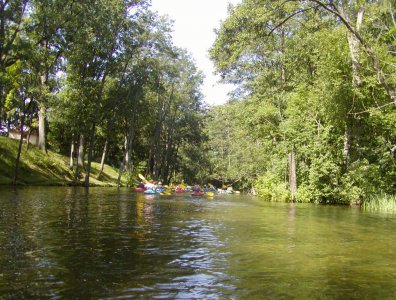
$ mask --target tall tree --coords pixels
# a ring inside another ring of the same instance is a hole
[[[10,1],[2,0],[0,3],[0,128],[2,127],[4,119],[5,113],[4,109],[6,93],[5,78],[7,72],[6,69],[16,63],[21,57],[21,53],[18,49],[24,44],[24,40],[21,36],[23,35],[26,26],[25,20],[28,0],[20,0]]]

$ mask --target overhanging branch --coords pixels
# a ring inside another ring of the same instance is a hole
[[[272,29],[270,31],[268,34],[268,36],[272,34],[273,32],[284,24],[289,20],[295,16],[299,14],[307,11],[313,9],[317,8],[319,6],[314,6],[305,9],[299,10],[295,12],[289,16],[284,19]]]

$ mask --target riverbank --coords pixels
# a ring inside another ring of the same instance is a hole
[[[35,146],[29,145],[28,149],[26,143],[24,143],[21,154],[17,185],[79,185],[83,183],[84,173],[81,174],[77,182],[74,181],[73,171],[69,168],[68,161],[69,158],[50,151],[46,155]],[[15,162],[17,155],[18,145],[18,141],[4,137],[0,137],[0,185],[11,185],[15,167]],[[91,168],[91,173],[90,184],[93,186],[117,186],[118,169],[106,165],[99,179],[97,179],[100,167],[99,163],[93,162]],[[122,185],[126,185],[126,180],[122,179]]]

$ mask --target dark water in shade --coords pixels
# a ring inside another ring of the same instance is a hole
[[[356,208],[270,203],[244,196],[220,195],[211,200],[186,196],[149,196],[131,193],[127,188],[120,191],[110,188],[91,188],[88,192],[82,188],[48,187],[43,188],[31,187],[14,190],[7,188],[0,188],[0,299],[237,299],[396,299],[396,216],[365,213]]]

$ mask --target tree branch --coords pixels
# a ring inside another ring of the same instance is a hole
[[[340,20],[347,28],[359,41],[363,47],[365,52],[370,57],[373,62],[373,67],[377,74],[378,80],[385,90],[388,95],[396,106],[396,93],[388,84],[386,80],[383,72],[380,66],[380,62],[378,58],[375,53],[364,39],[354,27],[350,23],[345,15],[342,10],[341,12],[330,0],[331,4],[329,5],[325,4],[319,0],[309,0],[315,3],[340,19]]]
[[[299,14],[307,11],[319,7],[317,6],[313,6],[315,7],[310,7],[305,9],[299,10],[295,12],[289,16],[284,19],[272,29],[270,31],[267,35],[269,36],[270,35],[277,29],[284,24],[289,20],[295,16]]]
[[[396,104],[393,102],[391,102],[383,105],[368,109],[368,110],[363,111],[355,113],[349,113],[347,114],[354,115],[358,115],[370,112],[371,111],[378,110],[388,106]]]

